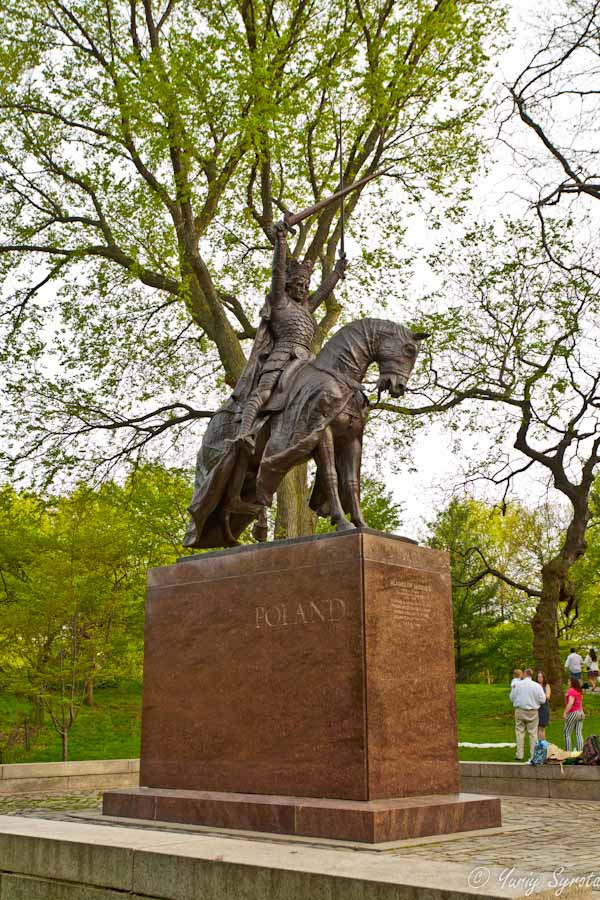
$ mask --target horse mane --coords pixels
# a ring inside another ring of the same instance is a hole
[[[342,352],[349,349],[355,342],[357,333],[362,334],[366,343],[366,349],[370,356],[374,354],[378,338],[384,335],[393,335],[405,341],[415,340],[411,330],[405,326],[390,320],[372,317],[365,317],[345,325],[332,335],[322,349],[330,348],[335,352]]]

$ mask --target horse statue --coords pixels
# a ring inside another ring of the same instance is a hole
[[[253,535],[259,540],[266,540],[266,512],[283,477],[296,465],[313,458],[318,466],[309,505],[319,516],[329,516],[338,531],[365,526],[360,504],[360,476],[363,431],[367,419],[369,404],[361,383],[370,365],[377,362],[379,369],[378,394],[386,390],[396,399],[403,394],[426,333],[414,333],[406,327],[385,319],[365,318],[342,327],[312,360],[296,360],[280,380],[266,404],[253,419],[252,440],[241,446],[239,437],[242,418],[235,391],[210,420],[197,459],[194,496],[190,508],[191,518],[184,542],[185,546],[202,549],[236,545],[238,536],[256,518]]]

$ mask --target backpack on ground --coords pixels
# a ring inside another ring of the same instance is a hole
[[[600,765],[600,740],[596,735],[592,735],[585,740],[581,757],[583,764],[590,765]]]
[[[539,740],[536,744],[530,761],[530,765],[542,765],[546,762],[548,747],[548,742],[544,740]]]

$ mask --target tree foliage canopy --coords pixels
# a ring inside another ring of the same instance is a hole
[[[497,678],[505,674],[505,663],[498,659],[497,635],[512,636],[520,643],[521,651],[507,666],[511,669],[523,658],[531,658],[531,634],[529,623],[535,608],[517,587],[522,582],[538,583],[540,568],[556,549],[548,540],[548,511],[531,512],[520,504],[511,503],[502,508],[474,500],[453,498],[430,524],[431,534],[428,542],[431,547],[450,553],[456,667],[459,680],[477,679],[487,670],[488,677]],[[502,576],[493,579],[481,578],[482,568],[491,568]],[[523,641],[523,630],[530,633],[528,639]]]
[[[178,543],[190,481],[183,473],[150,466],[141,469],[122,487],[109,481],[96,491],[83,484],[69,494],[54,498],[16,492],[6,485],[0,492],[0,532],[7,537],[0,546],[0,686],[3,691],[21,698],[33,722],[35,709],[50,719],[63,740],[63,751],[66,758],[68,735],[86,697],[91,697],[93,685],[127,677],[141,677],[143,614],[147,566],[173,563],[181,550]]]
[[[140,452],[151,439],[204,415],[202,405],[218,377],[234,384],[244,364],[244,341],[252,339],[258,289],[264,288],[273,222],[285,207],[299,208],[323,197],[338,187],[339,144],[332,107],[343,112],[345,185],[386,165],[393,165],[401,203],[429,189],[443,194],[472,171],[480,148],[473,129],[481,110],[487,45],[503,18],[498,4],[467,0],[380,0],[367,4],[357,0],[226,0],[218,4],[194,0],[129,0],[35,0],[29,4],[6,0],[0,25],[0,146],[1,207],[0,274],[3,278],[12,372],[6,390],[14,424],[22,426],[9,457],[37,456],[52,475],[58,466],[75,465],[82,454],[105,458],[112,453],[94,450],[94,431],[124,435],[117,448]],[[293,253],[317,261],[324,273],[331,270],[339,237],[339,207],[333,206],[299,226]],[[339,297],[332,297],[320,324],[325,335],[340,315]],[[362,199],[358,190],[347,200],[346,215],[351,217]]]

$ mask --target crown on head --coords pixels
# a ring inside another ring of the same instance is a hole
[[[306,275],[310,277],[313,271],[314,263],[312,260],[308,259],[302,262],[295,259],[289,259],[287,265],[287,277],[292,280],[299,275]]]

